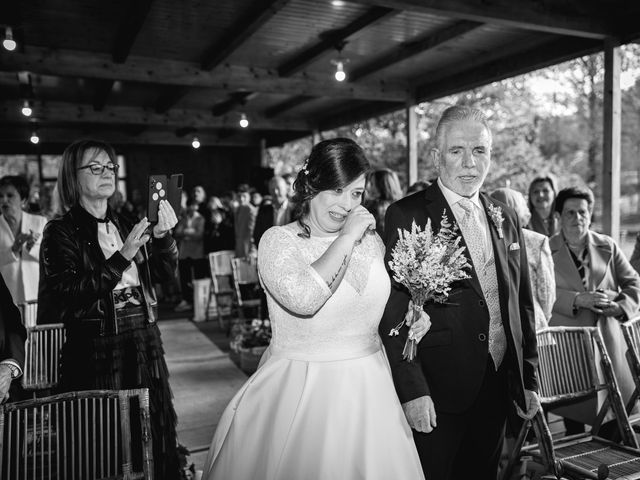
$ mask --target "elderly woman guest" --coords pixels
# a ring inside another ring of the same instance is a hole
[[[556,295],[555,288],[554,265],[549,246],[548,238],[544,235],[525,228],[522,233],[525,241],[534,307],[536,330],[546,328],[551,317],[552,309]],[[531,216],[526,200],[520,192],[507,188],[498,188],[491,193],[491,197],[500,201],[514,209],[519,218],[521,225],[527,225]]]
[[[14,303],[19,304],[28,301],[36,301],[38,294],[39,266],[39,257],[42,232],[47,222],[45,217],[27,213],[23,210],[29,198],[29,187],[25,178],[20,176],[5,176],[0,179],[0,209],[2,214],[0,218],[0,271],[11,293]]]
[[[394,390],[389,368],[377,331],[390,288],[383,261],[384,248],[374,229],[375,219],[361,204],[368,162],[361,148],[350,139],[338,138],[317,143],[296,179],[294,200],[299,207],[297,221],[268,229],[260,239],[258,261],[259,275],[266,289],[274,335],[260,367],[231,402],[223,414],[213,439],[202,479],[250,480],[259,478],[328,480],[366,478],[372,480],[424,478],[411,433]],[[411,327],[419,339],[428,327],[425,313],[423,318]]]
[[[557,191],[555,179],[550,175],[536,177],[531,183],[529,189],[529,208],[531,212],[531,219],[528,228],[534,231],[545,235],[549,237],[555,234],[558,230],[558,220],[554,214],[554,202]]]
[[[625,357],[624,343],[620,327],[620,323],[636,314],[640,305],[640,278],[613,239],[589,230],[594,204],[593,192],[586,188],[571,187],[558,192],[554,207],[559,215],[560,232],[549,240],[555,266],[557,300],[554,305],[550,325],[598,327],[602,333],[605,345],[613,366],[624,403],[628,401],[634,389],[634,385]],[[573,421],[565,422],[567,433],[577,433],[584,429],[581,423],[592,423],[596,406],[592,402],[559,413]]]
[[[58,188],[64,215],[49,222],[44,231],[41,249],[41,270],[39,292],[38,323],[64,322],[67,330],[67,340],[62,352],[61,369],[61,386],[63,391],[95,389],[122,389],[149,388],[155,478],[179,478],[175,430],[176,416],[172,403],[167,371],[159,330],[157,326],[156,297],[152,284],[174,274],[178,253],[175,242],[168,232],[177,224],[176,215],[168,202],[160,201],[159,222],[151,227],[146,218],[132,226],[108,207],[108,200],[115,192],[118,167],[115,152],[111,146],[100,141],[82,140],[72,144],[64,151],[58,177]]]

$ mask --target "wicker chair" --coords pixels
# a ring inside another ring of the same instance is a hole
[[[640,316],[627,321],[622,324],[622,331],[627,347],[626,356],[632,377],[635,384],[635,389],[626,405],[626,412],[630,415],[640,398]],[[636,415],[631,420],[633,424],[640,423],[640,415]]]
[[[116,479],[128,480],[153,478],[153,466],[148,393],[147,389],[134,390],[74,392],[4,405],[0,407],[0,478],[16,480],[47,479],[81,480]]]
[[[206,318],[208,321],[209,307],[212,298],[215,298],[217,316],[221,329],[225,330],[229,327],[224,321],[223,309],[221,305],[220,299],[226,299],[229,305],[229,312],[231,315],[235,292],[233,282],[232,260],[235,254],[234,250],[222,250],[224,251],[213,252],[208,254],[211,279],[211,285],[208,304],[206,310]]]
[[[232,264],[233,278],[239,313],[241,318],[245,318],[244,309],[249,308],[256,308],[258,311],[257,317],[260,318],[260,309],[261,305],[260,292],[261,288],[258,277],[257,264],[253,259],[247,258],[232,258]]]
[[[60,353],[66,338],[64,324],[50,324],[27,328],[27,338],[25,344],[25,363],[23,371],[22,386],[24,390],[34,392],[34,396],[38,390],[54,389],[58,384],[59,376]]]
[[[24,327],[28,328],[36,326],[37,314],[37,301],[28,301],[19,304],[18,306],[21,312],[22,320]]]
[[[537,415],[534,422],[538,444],[522,448],[531,421],[525,422],[507,466],[502,473],[502,479],[509,479],[518,457],[524,453],[542,463],[553,478],[560,478],[560,474],[570,478],[615,479],[640,479],[640,451],[623,404],[609,358],[598,328],[562,327],[552,327],[537,332],[539,358],[538,373],[541,400],[544,409],[569,405],[596,397],[600,391],[606,394],[604,403],[598,412],[590,433],[565,437],[552,441],[542,411]],[[612,412],[617,422],[624,446],[596,436],[608,411]],[[598,359],[604,379],[599,378],[597,367]]]

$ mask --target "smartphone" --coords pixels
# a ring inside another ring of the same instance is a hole
[[[158,222],[158,214],[159,204],[161,200],[168,200],[176,213],[179,216],[180,208],[181,193],[183,186],[183,174],[173,174],[169,178],[165,175],[159,174],[153,174],[148,176],[148,199],[147,218],[149,222],[153,224]]]

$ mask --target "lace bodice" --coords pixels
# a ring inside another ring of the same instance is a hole
[[[377,330],[390,290],[389,278],[383,264],[384,245],[377,234],[365,235],[361,243],[355,247],[345,275],[341,283],[333,294],[320,276],[311,266],[334,241],[335,237],[324,238],[314,237],[307,239],[297,236],[298,227],[293,224],[267,230],[260,241],[258,257],[259,276],[266,292],[273,332],[271,346],[274,351],[286,352],[307,358],[350,355],[368,349],[379,343]]]

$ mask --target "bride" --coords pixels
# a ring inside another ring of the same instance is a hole
[[[258,260],[260,277],[266,291],[273,333],[271,344],[257,372],[246,382],[224,411],[212,441],[204,471],[203,479],[238,480],[364,479],[368,480],[397,478],[408,480],[424,478],[411,432],[395,392],[388,363],[377,332],[390,290],[389,278],[383,264],[384,246],[375,231],[375,219],[361,204],[369,164],[361,148],[350,139],[339,138],[319,142],[296,178],[294,199],[300,210],[297,222],[269,229],[260,242]],[[419,322],[413,323],[411,334],[419,341],[431,325],[425,313]]]

